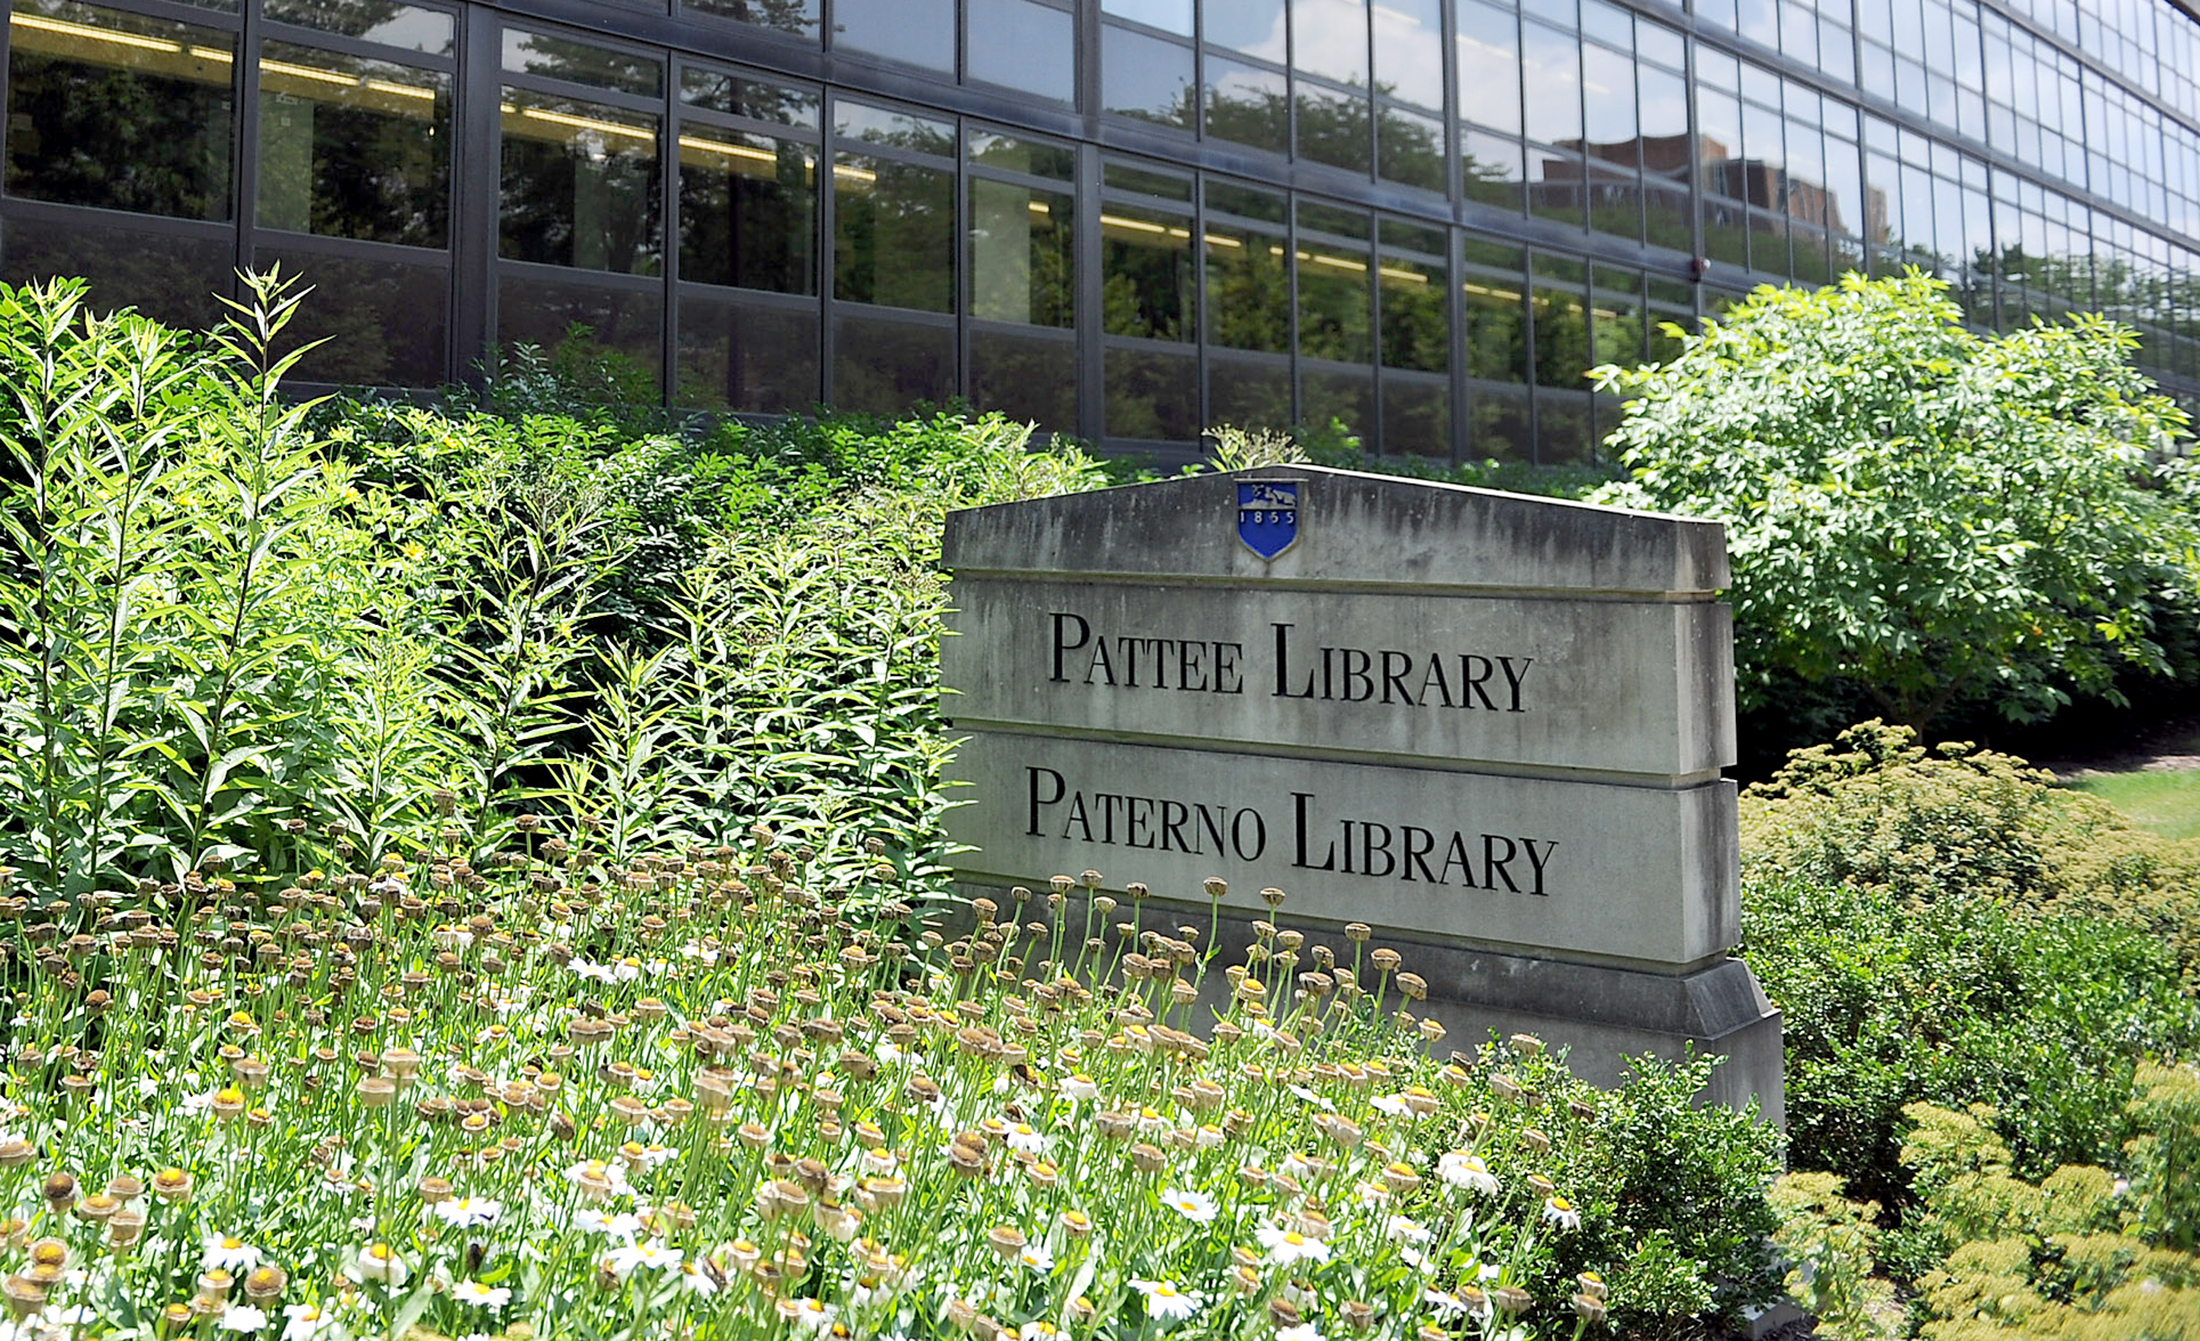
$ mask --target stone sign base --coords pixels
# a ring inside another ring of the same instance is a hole
[[[1566,1052],[1570,1070],[1591,1084],[1613,1089],[1626,1079],[1628,1057],[1650,1054],[1675,1060],[1688,1052],[1722,1058],[1701,1098],[1740,1110],[1755,1100],[1766,1123],[1785,1129],[1782,1020],[1743,961],[1719,956],[1682,973],[1544,958],[1420,939],[1385,929],[1366,948],[1389,946],[1404,956],[1403,968],[1428,980],[1430,996],[1411,1010],[1444,1024],[1448,1034],[1432,1051],[1473,1051],[1489,1038],[1525,1031]],[[1204,941],[1210,908],[1157,897],[1146,902],[1141,924],[1150,929],[1196,925]],[[1244,948],[1254,940],[1253,916],[1226,905],[1217,923],[1218,967],[1242,961]],[[1339,929],[1294,917],[1288,900],[1274,922],[1305,931],[1309,944],[1328,944],[1347,960],[1351,949]],[[1225,1005],[1226,980],[1217,972],[1209,974],[1196,1018],[1204,1023]],[[990,897],[1007,910],[1014,906],[1002,887],[965,882],[956,887],[964,898]],[[1083,891],[1074,891],[1063,913],[1072,929],[1084,926]],[[1127,910],[1120,906],[1111,920],[1122,920]]]

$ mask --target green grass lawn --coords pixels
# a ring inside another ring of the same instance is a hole
[[[2144,771],[2093,776],[2072,784],[2107,800],[2140,825],[2174,839],[2200,837],[2200,770]]]

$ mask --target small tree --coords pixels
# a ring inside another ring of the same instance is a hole
[[[1741,701],[1758,708],[1781,682],[1851,680],[1891,718],[1922,729],[1958,701],[1986,699],[2010,721],[2045,719],[2080,691],[2118,701],[2117,670],[2167,671],[2159,630],[2200,610],[2200,483],[2181,450],[2189,420],[2126,361],[2139,343],[2131,329],[2095,315],[1988,337],[1966,330],[1944,282],[1916,273],[1868,281],[1853,274],[1820,291],[1761,288],[1662,365],[1595,370],[1600,387],[1633,395],[1610,444],[1633,478],[1600,491],[1596,500],[1716,519],[1728,524]]]

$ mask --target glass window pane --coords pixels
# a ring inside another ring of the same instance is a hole
[[[1211,344],[1287,355],[1291,348],[1291,304],[1286,252],[1281,236],[1210,222],[1204,241],[1207,293],[1206,335]]]
[[[1184,36],[1193,34],[1194,0],[1103,0],[1101,7],[1103,12]]]
[[[1291,0],[1294,65],[1302,71],[1345,83],[1365,83],[1368,76],[1369,26],[1367,0]]]
[[[1101,213],[1103,328],[1108,334],[1174,341],[1191,341],[1194,294],[1188,217],[1110,202]]]
[[[1074,16],[1068,11],[1029,0],[968,0],[967,77],[1065,102],[1075,99]]]
[[[1685,53],[1684,40],[1680,33],[1645,19],[1638,19],[1636,26],[1636,46],[1638,55],[1644,59],[1659,62],[1676,72],[1685,68]]]
[[[1633,17],[1625,10],[1601,0],[1582,0],[1579,20],[1583,33],[1623,50],[1633,50]]]
[[[1442,63],[1442,24],[1440,0],[1379,0],[1371,9],[1375,56],[1374,79],[1379,92],[1441,112],[1444,105],[1444,75]]]
[[[956,6],[954,0],[835,0],[833,8],[833,48],[906,62],[950,73],[955,69]]]
[[[86,279],[91,310],[106,312],[125,306],[172,325],[204,330],[218,324],[226,311],[215,295],[229,293],[235,259],[233,237],[180,237],[75,218],[63,224],[10,217],[0,227],[0,279],[13,285],[65,276]]]
[[[1526,388],[1476,386],[1470,391],[1467,401],[1467,420],[1468,450],[1471,456],[1487,460],[1525,462],[1533,460],[1533,437]]]
[[[1285,154],[1290,150],[1290,109],[1286,76],[1280,71],[1243,64],[1210,53],[1206,61],[1206,135]]]
[[[1291,370],[1291,361],[1287,355],[1259,354],[1212,348],[1207,355],[1210,424],[1287,429],[1294,421]]]
[[[1078,428],[1077,346],[1074,339],[1029,336],[975,329],[970,336],[971,400],[976,409],[1001,413],[1016,421],[1036,423],[1042,430],[1069,433]]]
[[[1205,40],[1280,64],[1289,59],[1285,0],[1207,0],[1203,15]]]
[[[1075,205],[1074,197],[988,180],[970,182],[970,218],[973,318],[1065,328],[1074,325]]]
[[[265,0],[264,13],[268,19],[311,27],[392,46],[441,55],[451,54],[455,44],[455,16],[444,11],[386,0]]]
[[[969,154],[973,162],[1005,171],[1066,182],[1074,180],[1076,173],[1076,149],[1065,144],[973,128],[968,136]]]
[[[930,154],[950,159],[956,156],[956,130],[953,122],[922,117],[892,109],[836,99],[834,114],[836,134],[843,141],[857,141]]]
[[[1374,380],[1372,370],[1329,366],[1309,366],[1301,364],[1301,407],[1304,421],[1311,425],[1326,427],[1335,423],[1374,447]]]
[[[1587,194],[1586,167],[1578,155],[1538,149],[1531,146],[1529,152],[1535,176],[1528,187],[1529,213],[1578,228],[1586,227]]]
[[[1108,437],[1155,441],[1192,441],[1202,430],[1198,407],[1197,361],[1189,354],[1154,348],[1110,348],[1104,350],[1104,432]]]
[[[1517,213],[1523,209],[1523,157],[1520,142],[1469,131],[1462,135],[1461,151],[1463,190],[1466,198]]]
[[[1593,364],[1589,342],[1588,312],[1579,292],[1537,285],[1532,292],[1535,353],[1535,382],[1542,387],[1585,388],[1584,374]]]
[[[1523,75],[1529,95],[1526,101],[1527,137],[1552,144],[1581,139],[1580,69],[1581,43],[1574,37],[1534,23],[1523,24]]]
[[[820,120],[820,98],[814,91],[734,75],[704,67],[688,65],[681,74],[681,100],[704,109],[760,121],[815,130]]]
[[[820,31],[820,0],[683,0],[683,9],[732,19],[771,29],[815,37]]]
[[[894,320],[875,314],[846,311],[834,317],[833,406],[861,413],[888,415],[904,413],[917,402],[942,402],[956,393],[955,333],[952,326]]]
[[[1188,203],[1193,199],[1190,177],[1146,170],[1117,161],[1103,163],[1103,185],[1109,190],[1147,195],[1158,199]],[[1215,189],[1210,186],[1210,197]],[[1210,208],[1215,208],[1210,199]]]
[[[1102,34],[1102,110],[1119,115],[1188,130],[1193,129],[1195,108],[1192,49],[1122,27],[1106,24]]]
[[[448,75],[268,41],[263,45],[260,66],[260,132],[257,221],[260,227],[428,247],[446,246],[449,190],[450,101]]]
[[[1582,82],[1586,112],[1587,139],[1596,146],[1625,146],[1630,160],[1637,132],[1635,74],[1633,58],[1595,44],[1585,44],[1582,50],[1583,67]]]
[[[841,300],[938,312],[953,312],[955,297],[955,178],[952,171],[844,153],[835,161],[835,296]]]
[[[1301,356],[1353,363],[1373,362],[1372,301],[1368,253],[1344,244],[1302,239],[1298,255],[1298,346]]]
[[[1371,171],[1370,99],[1366,93],[1329,89],[1305,80],[1298,80],[1296,97],[1298,153],[1301,157],[1364,174]]]
[[[230,218],[233,37],[227,33],[90,6],[36,1],[17,4],[11,22],[5,180],[8,193],[23,198],[204,220]]]
[[[1458,0],[1457,71],[1461,117],[1487,127],[1517,135],[1521,121],[1518,19],[1510,12],[1468,0]]]
[[[1257,188],[1240,186],[1210,176],[1205,183],[1205,203],[1209,212],[1233,215],[1241,218],[1285,225],[1290,217],[1287,198],[1277,193]]]
[[[1544,465],[1573,464],[1590,460],[1594,454],[1590,397],[1587,391],[1563,391],[1542,387],[1535,395],[1536,423],[1536,463]]]
[[[1449,366],[1449,334],[1445,267],[1430,261],[1386,255],[1381,258],[1378,273],[1381,331],[1381,362],[1387,367],[1434,373],[1445,372]]]
[[[743,302],[727,295],[682,292],[679,311],[679,334],[675,404],[683,408],[756,413],[802,413],[820,401],[820,318],[815,304],[799,307]]]
[[[680,276],[684,281],[785,293],[817,293],[817,150],[808,144],[689,123],[679,135]]]
[[[297,275],[314,287],[285,332],[286,347],[322,340],[297,366],[296,377],[306,381],[377,387],[436,387],[446,380],[447,315],[450,274],[444,266],[323,256],[280,248],[260,247],[255,263],[262,268],[278,264],[283,273]]]
[[[654,59],[507,26],[503,35],[503,58],[505,70],[649,96],[663,92],[663,65]]]
[[[1440,120],[1415,114],[1398,107],[1382,106],[1378,114],[1378,173],[1383,179],[1442,193],[1445,189],[1444,123]]]
[[[562,345],[621,368],[629,379],[656,383],[661,374],[664,302],[661,288],[644,290],[600,286],[576,275],[572,281],[543,279],[541,272],[523,274],[507,270],[498,283],[498,340],[501,345],[532,344],[553,351]]]
[[[1450,385],[1447,378],[1387,371],[1382,375],[1382,452],[1447,460],[1451,457]]]
[[[579,268],[641,274],[658,273],[661,255],[657,117],[573,100],[552,98],[507,88],[504,94],[499,254],[515,259]]]
[[[1487,381],[1525,383],[1529,374],[1527,327],[1522,281],[1473,274],[1463,282],[1463,317],[1468,377]]]

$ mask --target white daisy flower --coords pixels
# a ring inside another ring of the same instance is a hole
[[[1046,1147],[1046,1137],[1027,1123],[1017,1123],[1009,1126],[1005,1135],[1005,1142],[1011,1150],[1036,1155],[1043,1155]]]
[[[1382,1095],[1372,1099],[1372,1106],[1378,1111],[1391,1116],[1407,1116],[1412,1111],[1403,1095]]]
[[[261,1309],[248,1305],[231,1304],[224,1309],[218,1324],[220,1330],[241,1333],[255,1332],[266,1326],[269,1316]]]
[[[829,1328],[835,1320],[837,1308],[813,1297],[793,1301],[783,1312],[787,1313],[796,1326],[806,1331],[819,1332]]]
[[[1566,1230],[1579,1230],[1581,1218],[1578,1208],[1565,1197],[1554,1195],[1545,1199],[1542,1215],[1544,1220],[1558,1228]]]
[[[1431,1231],[1409,1217],[1401,1215],[1392,1215],[1385,1220],[1385,1236],[1393,1242],[1420,1244],[1429,1242],[1432,1237]]]
[[[1467,1152],[1455,1150],[1440,1156],[1437,1167],[1438,1177],[1451,1187],[1470,1190],[1485,1195],[1495,1195],[1499,1189],[1499,1183],[1482,1158]]]
[[[1023,1265],[1036,1273],[1043,1274],[1051,1271],[1055,1265],[1055,1257],[1041,1244],[1031,1243],[1019,1250],[1018,1259]]]
[[[508,1305],[513,1293],[508,1287],[493,1287],[474,1280],[466,1280],[453,1286],[451,1292],[452,1297],[462,1303],[493,1309],[501,1309]]]
[[[492,1199],[469,1197],[452,1197],[436,1203],[432,1210],[437,1218],[454,1227],[467,1228],[491,1224],[497,1220],[502,1210],[502,1204]]]
[[[1165,1324],[1183,1320],[1194,1315],[1202,1305],[1201,1297],[1181,1291],[1174,1282],[1139,1279],[1130,1281],[1132,1287],[1144,1296],[1149,1317]]]
[[[652,1240],[642,1244],[628,1244],[614,1249],[605,1257],[615,1274],[623,1279],[638,1268],[657,1270],[672,1270],[679,1266],[683,1255],[681,1250],[669,1247],[659,1240]]]
[[[1324,1341],[1322,1335],[1312,1323],[1302,1323],[1276,1332],[1276,1341]]]
[[[1164,1192],[1161,1199],[1163,1204],[1194,1223],[1203,1224],[1212,1222],[1218,1213],[1216,1203],[1211,1195],[1197,1191],[1172,1188]]]
[[[325,1305],[314,1303],[297,1303],[285,1306],[284,1315],[287,1320],[282,1335],[282,1341],[338,1341],[348,1333]]]
[[[235,1236],[214,1234],[205,1237],[202,1263],[205,1270],[222,1269],[238,1275],[248,1272],[259,1265],[263,1257],[262,1251]]]
[[[641,1221],[636,1215],[624,1212],[610,1213],[590,1208],[584,1208],[575,1212],[572,1221],[574,1227],[582,1230],[631,1240],[641,1227]]]
[[[1263,1225],[1258,1230],[1256,1236],[1263,1248],[1267,1249],[1271,1263],[1285,1267],[1303,1261],[1322,1262],[1329,1260],[1330,1250],[1327,1244],[1294,1230],[1288,1230],[1272,1225]]]
[[[387,1243],[376,1242],[361,1249],[354,1257],[350,1272],[356,1280],[381,1282],[393,1288],[402,1285],[409,1276],[409,1268]]]

